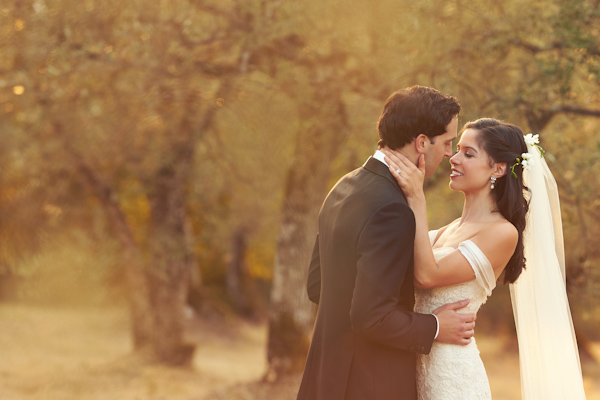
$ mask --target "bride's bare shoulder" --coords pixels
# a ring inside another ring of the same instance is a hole
[[[492,244],[496,248],[508,250],[514,249],[518,241],[518,230],[513,224],[504,219],[499,221],[490,222],[486,224],[485,228],[480,230],[473,238],[475,242]]]

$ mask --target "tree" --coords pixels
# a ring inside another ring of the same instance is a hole
[[[27,155],[32,165],[43,171],[39,191],[56,200],[56,206],[68,211],[70,207],[61,200],[89,206],[93,197],[106,217],[123,250],[123,263],[127,272],[135,350],[149,355],[152,360],[172,364],[185,364],[190,361],[193,348],[183,340],[185,301],[195,254],[190,246],[187,210],[187,189],[194,170],[197,145],[210,130],[229,82],[241,70],[237,43],[249,27],[243,21],[245,11],[235,3],[224,5],[181,1],[170,4],[151,5],[134,2],[125,6],[112,2],[75,7],[71,0],[57,1],[26,6],[16,1],[9,10],[15,25],[5,49],[8,61],[4,71],[19,98],[2,122],[13,138],[29,134],[29,140],[15,139],[15,150]],[[62,189],[59,195],[49,196],[46,191]],[[50,187],[52,181],[69,182],[65,185]],[[222,26],[232,26],[223,34]]]

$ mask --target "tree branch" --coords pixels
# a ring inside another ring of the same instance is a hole
[[[525,112],[526,117],[530,128],[535,131],[542,131],[555,116],[561,113],[595,117],[600,117],[600,110],[595,110],[577,106],[560,105],[556,105],[546,109],[540,109],[535,111],[528,107]]]
[[[105,210],[116,231],[118,236],[123,244],[128,248],[133,249],[138,249],[132,232],[129,226],[118,202],[114,191],[111,187],[107,185],[98,177],[93,168],[88,165],[80,154],[71,147],[65,139],[64,144],[64,148],[71,156],[79,172],[79,174],[100,202]],[[61,129],[58,125],[55,129]]]
[[[548,47],[541,47],[524,41],[520,39],[514,39],[509,41],[510,44],[520,47],[534,54],[550,51],[558,49],[563,48],[563,44],[559,42],[555,41]]]
[[[513,39],[508,42],[513,45],[524,49],[535,55],[536,54],[551,51],[562,49],[573,50],[577,50],[573,46],[566,45],[562,42],[557,41],[553,41],[549,46],[545,47],[541,47],[524,41],[520,39]],[[600,48],[594,47],[583,47],[588,55],[600,56]]]
[[[556,113],[567,113],[579,115],[598,117],[600,117],[600,110],[589,109],[581,107],[561,105],[559,106],[551,107],[549,111]]]

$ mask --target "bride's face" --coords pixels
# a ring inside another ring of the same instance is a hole
[[[491,184],[490,179],[495,170],[494,163],[490,161],[488,154],[480,147],[477,141],[477,136],[479,132],[473,129],[467,129],[462,135],[457,147],[457,153],[451,157],[450,162],[452,167],[450,178],[450,189],[465,192],[469,192],[485,190],[491,190],[490,186]]]

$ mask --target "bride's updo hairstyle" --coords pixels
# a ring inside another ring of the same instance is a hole
[[[491,192],[492,198],[499,212],[518,229],[518,242],[515,250],[505,269],[503,283],[514,283],[525,267],[525,263],[523,239],[523,233],[526,223],[526,216],[529,206],[526,194],[528,190],[523,181],[523,168],[518,164],[514,169],[516,179],[512,174],[510,168],[523,153],[527,153],[527,148],[522,130],[518,127],[495,119],[487,118],[482,118],[466,124],[462,130],[472,129],[478,131],[476,139],[480,147],[484,149],[490,159],[490,163],[506,163],[507,171],[505,175],[497,179]]]

